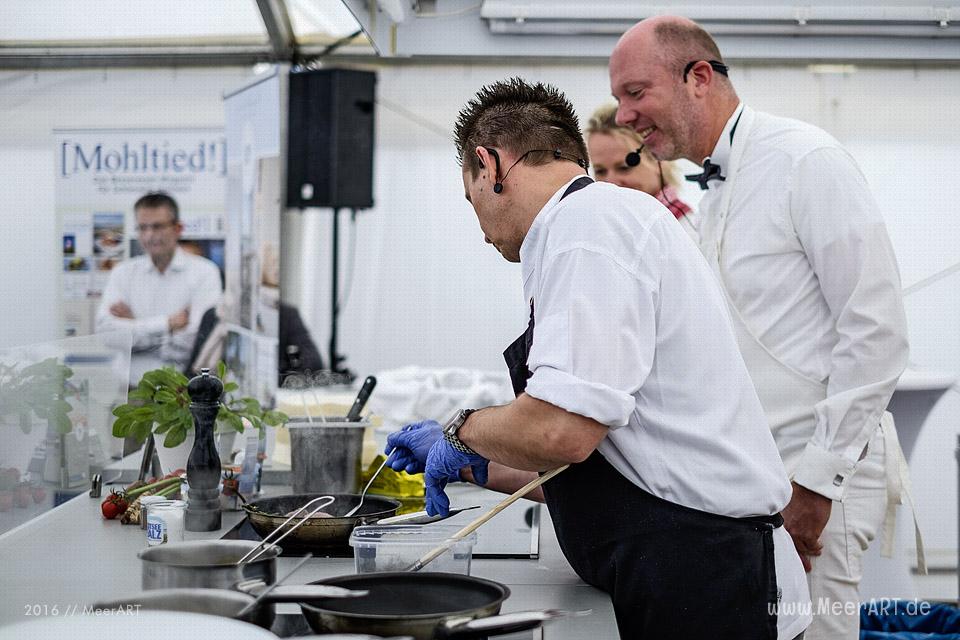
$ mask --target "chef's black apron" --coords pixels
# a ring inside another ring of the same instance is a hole
[[[777,634],[775,607],[778,598],[772,532],[784,522],[779,515],[741,519],[711,514],[671,503],[639,488],[614,469],[597,450],[586,460],[569,468],[542,486],[562,552],[581,579],[611,595],[622,640],[776,640]],[[530,373],[527,363],[534,336],[534,300],[527,330],[503,352],[516,395],[524,392]],[[571,184],[562,197],[591,184],[586,176]]]

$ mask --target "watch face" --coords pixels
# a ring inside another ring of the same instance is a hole
[[[467,413],[463,410],[459,410],[447,423],[443,429],[443,433],[454,435],[465,420]]]

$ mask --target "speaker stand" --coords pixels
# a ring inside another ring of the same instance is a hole
[[[330,370],[334,373],[344,374],[351,382],[356,376],[346,367],[340,365],[347,359],[338,353],[337,348],[339,305],[339,222],[340,208],[336,206],[333,210],[332,235],[332,270],[331,303],[331,324],[329,346],[329,356]]]

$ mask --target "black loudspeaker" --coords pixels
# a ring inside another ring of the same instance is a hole
[[[288,157],[287,162],[287,207],[371,208],[373,204],[374,103],[376,75],[372,72],[342,69],[324,69],[291,73],[289,79]]]

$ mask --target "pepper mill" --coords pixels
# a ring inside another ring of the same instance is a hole
[[[194,419],[195,439],[187,464],[187,479],[189,486],[188,502],[184,525],[187,531],[213,531],[221,528],[221,510],[219,496],[219,486],[221,475],[221,465],[214,438],[214,426],[219,409],[223,386],[221,380],[210,374],[209,369],[203,368],[198,376],[191,379],[188,385],[188,392],[191,399],[190,410]]]

